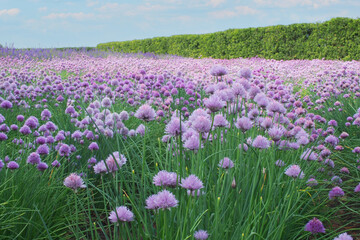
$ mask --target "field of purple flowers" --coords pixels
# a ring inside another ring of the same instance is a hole
[[[256,58],[227,60],[182,58],[173,56],[131,55],[98,52],[41,50],[17,51],[8,49],[0,51],[0,235],[2,239],[255,239],[360,239],[360,62],[313,60],[276,61]]]

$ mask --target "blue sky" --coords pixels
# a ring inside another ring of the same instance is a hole
[[[27,47],[64,47],[95,46],[99,43],[105,42],[149,38],[159,36],[168,36],[180,34],[195,34],[215,32],[232,28],[241,28],[309,22],[320,22],[328,20],[334,17],[343,17],[360,18],[360,0],[144,0],[122,1],[88,0],[0,0],[0,45],[13,45],[18,48]]]

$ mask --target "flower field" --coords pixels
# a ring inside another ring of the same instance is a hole
[[[256,58],[223,60],[205,58],[197,59],[168,56],[90,52],[25,51],[19,52],[6,50],[0,53],[0,234],[2,239],[257,239],[360,239],[360,61],[299,60],[279,61]]]

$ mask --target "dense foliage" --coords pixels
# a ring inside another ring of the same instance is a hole
[[[43,52],[19,52],[15,54],[8,50],[9,55],[0,55],[0,239],[150,239],[177,240],[222,239],[247,240],[270,239],[298,240],[313,239],[360,239],[360,221],[360,100],[360,62],[309,60],[276,61],[257,58],[224,60],[214,59],[196,59],[166,56],[155,58],[139,54],[133,55],[109,54],[103,57],[90,52],[77,52],[49,57]]]
[[[340,18],[335,18],[322,23],[312,23],[294,24],[286,26],[282,25],[266,27],[239,29],[232,29],[215,33],[196,35],[179,35],[168,37],[157,37],[150,39],[137,40],[120,42],[98,43],[97,48],[104,50],[110,49],[114,51],[119,51],[128,53],[149,52],[160,54],[172,54],[187,57],[208,57],[226,59],[237,58],[241,57],[246,58],[258,56],[263,58],[280,60],[283,59],[329,59],[356,60],[360,59],[360,19]]]

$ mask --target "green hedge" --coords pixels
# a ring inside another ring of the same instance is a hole
[[[97,48],[103,50],[110,50],[128,53],[146,52],[150,52],[158,54],[170,54],[195,58],[202,57],[225,58],[248,58],[258,56],[258,57],[276,59],[329,59],[356,60],[360,60],[360,19],[340,18],[335,18],[322,23],[308,23],[254,28],[240,29],[231,29],[224,31],[214,33],[197,35],[177,35],[169,37],[157,37],[148,39],[118,42],[101,43],[97,45]]]

